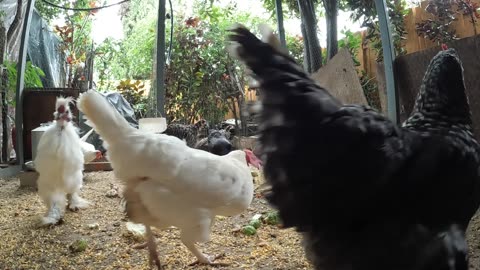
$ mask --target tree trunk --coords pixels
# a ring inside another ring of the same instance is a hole
[[[237,99],[239,112],[238,112],[240,119],[240,124],[242,132],[241,133],[237,133],[235,134],[246,136],[247,132],[247,126],[246,119],[244,111],[245,104],[244,100],[245,94],[245,90],[244,92],[245,86],[240,81],[237,75],[233,70],[232,72],[229,68],[229,72],[232,79],[233,78],[235,82],[238,89],[238,94],[236,98]],[[238,129],[238,123],[236,119],[235,123],[237,131]]]
[[[301,26],[301,30],[303,38],[304,50],[303,48],[304,56],[304,60],[303,62],[304,70],[310,73],[312,68],[311,65],[310,46],[309,39],[308,41],[308,36],[306,30],[305,24],[302,21]]]
[[[313,0],[298,0],[298,2],[301,18],[301,23],[302,33],[304,40],[304,66],[306,71],[310,73],[317,71],[322,65],[322,53],[320,44],[318,39],[317,32],[317,23],[315,15],[315,11],[313,3]]]
[[[8,124],[7,119],[8,110],[7,97],[8,89],[7,85],[8,81],[6,68],[0,71],[0,76],[1,106],[2,131],[1,157],[1,162],[8,162],[9,157],[8,154],[8,143],[9,139],[8,134]],[[6,55],[7,41],[7,36],[6,29],[0,24],[0,65],[3,65],[5,60],[4,57]]]
[[[10,41],[11,37],[12,39],[13,34],[18,26],[21,20],[22,14],[23,0],[17,0],[17,6],[16,13],[14,19],[9,27],[7,34],[7,41]]]
[[[323,2],[326,14],[327,34],[327,60],[329,60],[336,55],[338,51],[337,28],[338,4],[338,0],[323,0]]]
[[[231,103],[228,102],[228,98],[227,101],[228,107],[230,107],[230,109],[232,112],[234,116],[235,123],[235,127],[238,131],[239,129],[238,121],[239,119],[238,114],[236,109],[236,105],[237,103],[235,97],[232,97],[231,99]]]
[[[247,136],[248,132],[247,120],[245,116],[244,107],[245,109],[245,104],[244,95],[239,95],[238,98],[238,103],[240,120],[241,124],[240,122],[242,132],[240,133],[244,136]]]

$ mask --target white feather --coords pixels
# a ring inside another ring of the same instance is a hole
[[[99,150],[96,150],[94,146],[94,145],[91,144],[86,142],[86,141],[91,134],[92,134],[94,130],[92,127],[86,134],[80,138],[80,143],[82,151],[84,155],[84,163],[88,163],[94,161],[97,157],[98,152],[99,154]]]

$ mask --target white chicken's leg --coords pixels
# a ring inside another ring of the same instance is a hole
[[[81,171],[80,171],[75,174],[70,176],[66,181],[71,183],[72,187],[73,187],[67,195],[68,203],[68,208],[72,211],[78,211],[79,209],[83,209],[88,207],[89,206],[89,202],[79,196],[79,193],[82,186],[83,180],[83,175]]]
[[[84,209],[88,207],[89,206],[89,202],[78,195],[78,192],[74,192],[73,194],[67,194],[68,202],[69,200],[68,207],[71,211],[77,211],[80,209]]]
[[[149,260],[150,268],[153,268],[154,263],[158,270],[161,270],[162,268],[160,261],[158,257],[158,254],[156,250],[156,245],[154,237],[152,232],[150,226],[147,225],[145,226],[146,230],[146,236],[147,240],[146,245],[148,247],[149,255]]]
[[[65,194],[51,190],[49,186],[46,185],[45,186],[41,180],[38,185],[38,191],[41,198],[44,202],[47,208],[47,211],[40,221],[40,226],[54,225],[58,223],[62,218],[64,213],[65,201]]]
[[[194,242],[200,241],[204,242],[209,241],[210,235],[210,225],[204,224],[190,230],[182,229],[181,236],[181,240],[184,245],[197,257],[197,261],[193,262],[188,266],[192,266],[198,264],[204,264],[220,266],[227,266],[231,264],[226,263],[214,262],[215,260],[220,258],[224,256],[224,253],[216,256],[207,256],[198,250]]]
[[[61,209],[58,204],[54,203],[51,206],[43,217],[41,217],[40,226],[54,225],[58,223],[62,218],[63,214]]]

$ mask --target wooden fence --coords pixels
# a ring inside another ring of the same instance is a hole
[[[245,92],[245,101],[247,102],[251,101],[255,101],[257,98],[256,94],[256,90],[248,89]],[[225,117],[225,119],[233,119],[234,117],[234,113],[231,111],[229,111]],[[236,110],[237,114],[239,113],[238,102],[235,102]],[[239,115],[238,116],[239,118]]]
[[[425,11],[427,5],[427,1],[423,1],[420,6],[412,8],[404,20],[407,33],[403,45],[407,52],[407,54],[417,52],[437,46],[438,45],[422,36],[419,36],[416,31],[416,24],[427,19],[432,18],[431,14]],[[376,77],[376,70],[377,66],[376,59],[376,53],[365,39],[366,31],[359,32],[361,33],[363,46],[358,53],[358,59],[361,65],[360,65],[359,69],[364,71],[372,77]],[[462,38],[474,36],[476,31],[480,34],[480,21],[477,21],[474,26],[471,21],[471,16],[459,15],[456,18],[457,20],[453,22],[452,27],[455,31],[458,38]],[[480,0],[475,0],[472,2],[480,3]]]

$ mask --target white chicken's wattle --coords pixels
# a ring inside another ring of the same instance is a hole
[[[88,207],[88,202],[79,196],[83,181],[83,172],[84,156],[80,144],[80,139],[76,130],[72,123],[72,114],[69,105],[73,99],[60,97],[56,101],[56,109],[54,113],[54,123],[46,129],[39,141],[37,149],[37,154],[34,163],[39,176],[37,184],[39,195],[44,202],[48,210],[41,220],[41,225],[50,225],[55,224],[63,217],[66,201],[68,198],[68,208],[73,211],[83,208]]]
[[[127,215],[133,222],[145,224],[147,234],[147,245],[149,249],[150,263],[154,263],[161,269],[150,227],[152,226],[162,229],[174,226],[181,230],[181,241],[197,258],[199,263],[214,264],[213,259],[205,255],[196,248],[196,242],[205,242],[210,240],[210,231],[216,215],[229,216],[240,214],[248,208],[253,198],[253,182],[251,173],[247,163],[247,154],[243,151],[233,151],[223,156],[218,156],[208,152],[188,147],[184,141],[170,135],[149,133],[134,128],[96,91],[88,91],[79,97],[78,106],[88,119],[90,123],[107,144],[108,157],[116,176],[125,186],[123,195],[126,202]]]

